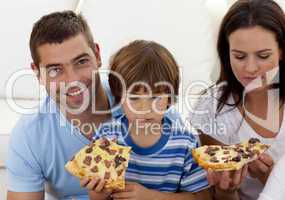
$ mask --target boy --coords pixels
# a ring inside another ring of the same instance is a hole
[[[121,103],[124,113],[116,119],[102,126],[96,137],[100,137],[105,136],[113,139],[116,138],[119,144],[133,147],[132,148],[131,156],[126,174],[126,188],[122,191],[102,192],[104,180],[96,180],[89,184],[88,189],[96,188],[90,192],[90,199],[107,199],[108,193],[114,199],[141,199],[145,200],[150,199],[185,199],[189,200],[194,199],[209,199],[208,184],[205,171],[200,168],[192,159],[191,149],[197,147],[198,143],[194,136],[190,133],[182,130],[178,123],[167,116],[167,110],[174,102],[175,97],[178,95],[179,85],[179,69],[171,53],[164,47],[154,42],[139,40],[133,42],[119,50],[113,57],[110,64],[111,68],[111,72],[109,76],[109,84],[113,95],[117,104]]]

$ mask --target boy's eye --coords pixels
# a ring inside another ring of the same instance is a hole
[[[58,67],[51,67],[48,69],[48,73],[49,77],[54,78],[57,76],[58,76],[58,75],[61,71],[62,70]]]
[[[129,97],[128,99],[131,101],[136,101],[140,99],[137,97]]]
[[[151,99],[154,100],[161,100],[163,98],[160,96],[152,96]]]

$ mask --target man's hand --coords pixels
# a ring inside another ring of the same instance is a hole
[[[264,153],[260,155],[258,159],[254,161],[249,164],[249,175],[250,173],[251,177],[256,178],[262,182],[265,186],[265,184],[272,170],[274,164],[273,160],[268,154]]]
[[[114,200],[118,200],[122,199],[127,200],[147,200],[147,198],[153,196],[149,193],[151,193],[151,190],[148,189],[141,185],[137,183],[127,182],[124,190],[122,191],[116,191],[111,195]]]
[[[207,180],[208,178],[209,185],[217,187],[222,190],[227,191],[232,191],[237,190],[240,186],[242,182],[245,178],[247,174],[248,170],[248,166],[246,164],[245,166],[238,170],[232,171],[222,171],[216,172],[210,169],[208,171]]]
[[[109,198],[112,191],[107,190],[104,188],[105,184],[106,181],[103,179],[97,178],[99,177],[95,177],[92,179],[85,178],[80,180],[80,186],[86,188],[89,192],[89,196],[91,200],[95,199],[98,200],[105,200]]]

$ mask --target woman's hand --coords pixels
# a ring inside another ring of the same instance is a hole
[[[274,165],[274,163],[272,157],[265,153],[264,153],[260,155],[258,159],[250,163],[249,164],[249,173],[251,177],[259,179],[265,186],[266,181],[270,174]]]
[[[240,186],[242,182],[245,178],[248,172],[248,166],[246,165],[241,168],[242,169],[231,171],[219,171],[217,172],[210,169],[208,171],[207,180],[208,178],[209,185],[214,186],[221,190],[228,191],[232,191],[237,190]]]

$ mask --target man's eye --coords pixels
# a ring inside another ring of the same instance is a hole
[[[79,65],[81,65],[85,64],[89,62],[89,59],[85,58],[84,59],[80,59],[78,62]]]
[[[49,77],[54,78],[60,73],[61,69],[57,67],[53,67],[55,68],[50,68],[48,71],[48,73]]]

